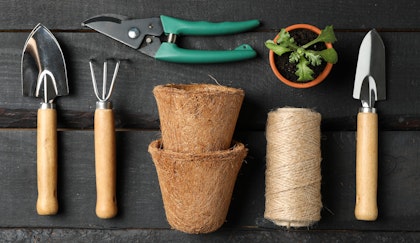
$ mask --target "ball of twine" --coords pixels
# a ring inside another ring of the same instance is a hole
[[[320,129],[321,115],[318,113],[309,109],[297,108],[280,108],[269,113],[266,128],[267,149],[266,154],[266,197],[264,217],[281,226],[289,227],[308,227],[319,221],[321,217],[320,212],[322,207],[321,194],[321,157],[320,138],[321,134]]]

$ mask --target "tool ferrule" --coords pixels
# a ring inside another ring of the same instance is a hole
[[[55,103],[47,103],[43,102],[41,103],[40,104],[40,109],[54,109],[56,108]]]
[[[112,102],[108,101],[97,101],[96,104],[96,109],[112,109]]]
[[[361,107],[359,110],[359,112],[364,113],[376,113],[376,109],[373,107]]]

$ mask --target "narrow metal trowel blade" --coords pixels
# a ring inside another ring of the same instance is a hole
[[[60,96],[67,95],[69,92],[66,66],[63,54],[59,44],[54,36],[47,28],[40,24],[38,24],[32,31],[27,39],[23,50],[21,64],[22,92],[24,96],[41,97],[48,102],[52,102],[56,96]]]
[[[355,77],[353,94],[353,98],[357,99],[361,99],[361,93],[363,92],[362,87],[365,89],[373,90],[375,94],[374,100],[382,100],[386,99],[385,61],[385,47],[383,42],[380,36],[377,31],[374,29],[367,33],[362,42],[359,51],[356,73]]]

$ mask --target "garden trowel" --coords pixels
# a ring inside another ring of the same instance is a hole
[[[358,220],[373,221],[378,217],[377,199],[378,160],[378,117],[374,106],[376,101],[386,99],[385,66],[385,48],[382,40],[376,30],[372,30],[367,33],[362,42],[360,47],[354,85],[353,98],[361,100],[362,106],[359,111],[357,118],[356,175],[356,195],[355,216]]]
[[[42,101],[38,110],[37,118],[37,175],[38,197],[36,207],[39,215],[51,215],[56,214],[58,210],[57,189],[57,118],[54,101],[54,97],[68,95],[68,84],[66,68],[63,54],[58,42],[50,31],[39,23],[32,31],[26,41],[23,51],[21,63],[22,87],[23,95],[42,98]]]

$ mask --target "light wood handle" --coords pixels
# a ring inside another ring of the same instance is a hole
[[[37,175],[38,197],[36,206],[38,215],[55,215],[58,211],[57,188],[57,130],[56,109],[38,109],[37,132]]]
[[[94,124],[95,154],[96,187],[97,191],[96,213],[99,218],[113,218],[117,213],[116,188],[116,143],[115,134],[114,115],[112,109],[98,109],[95,111]]]
[[[367,113],[359,112],[357,120],[357,137],[356,160],[356,194],[355,217],[359,220],[372,221],[376,220],[378,215],[377,200],[378,163],[378,117],[376,113]]]

